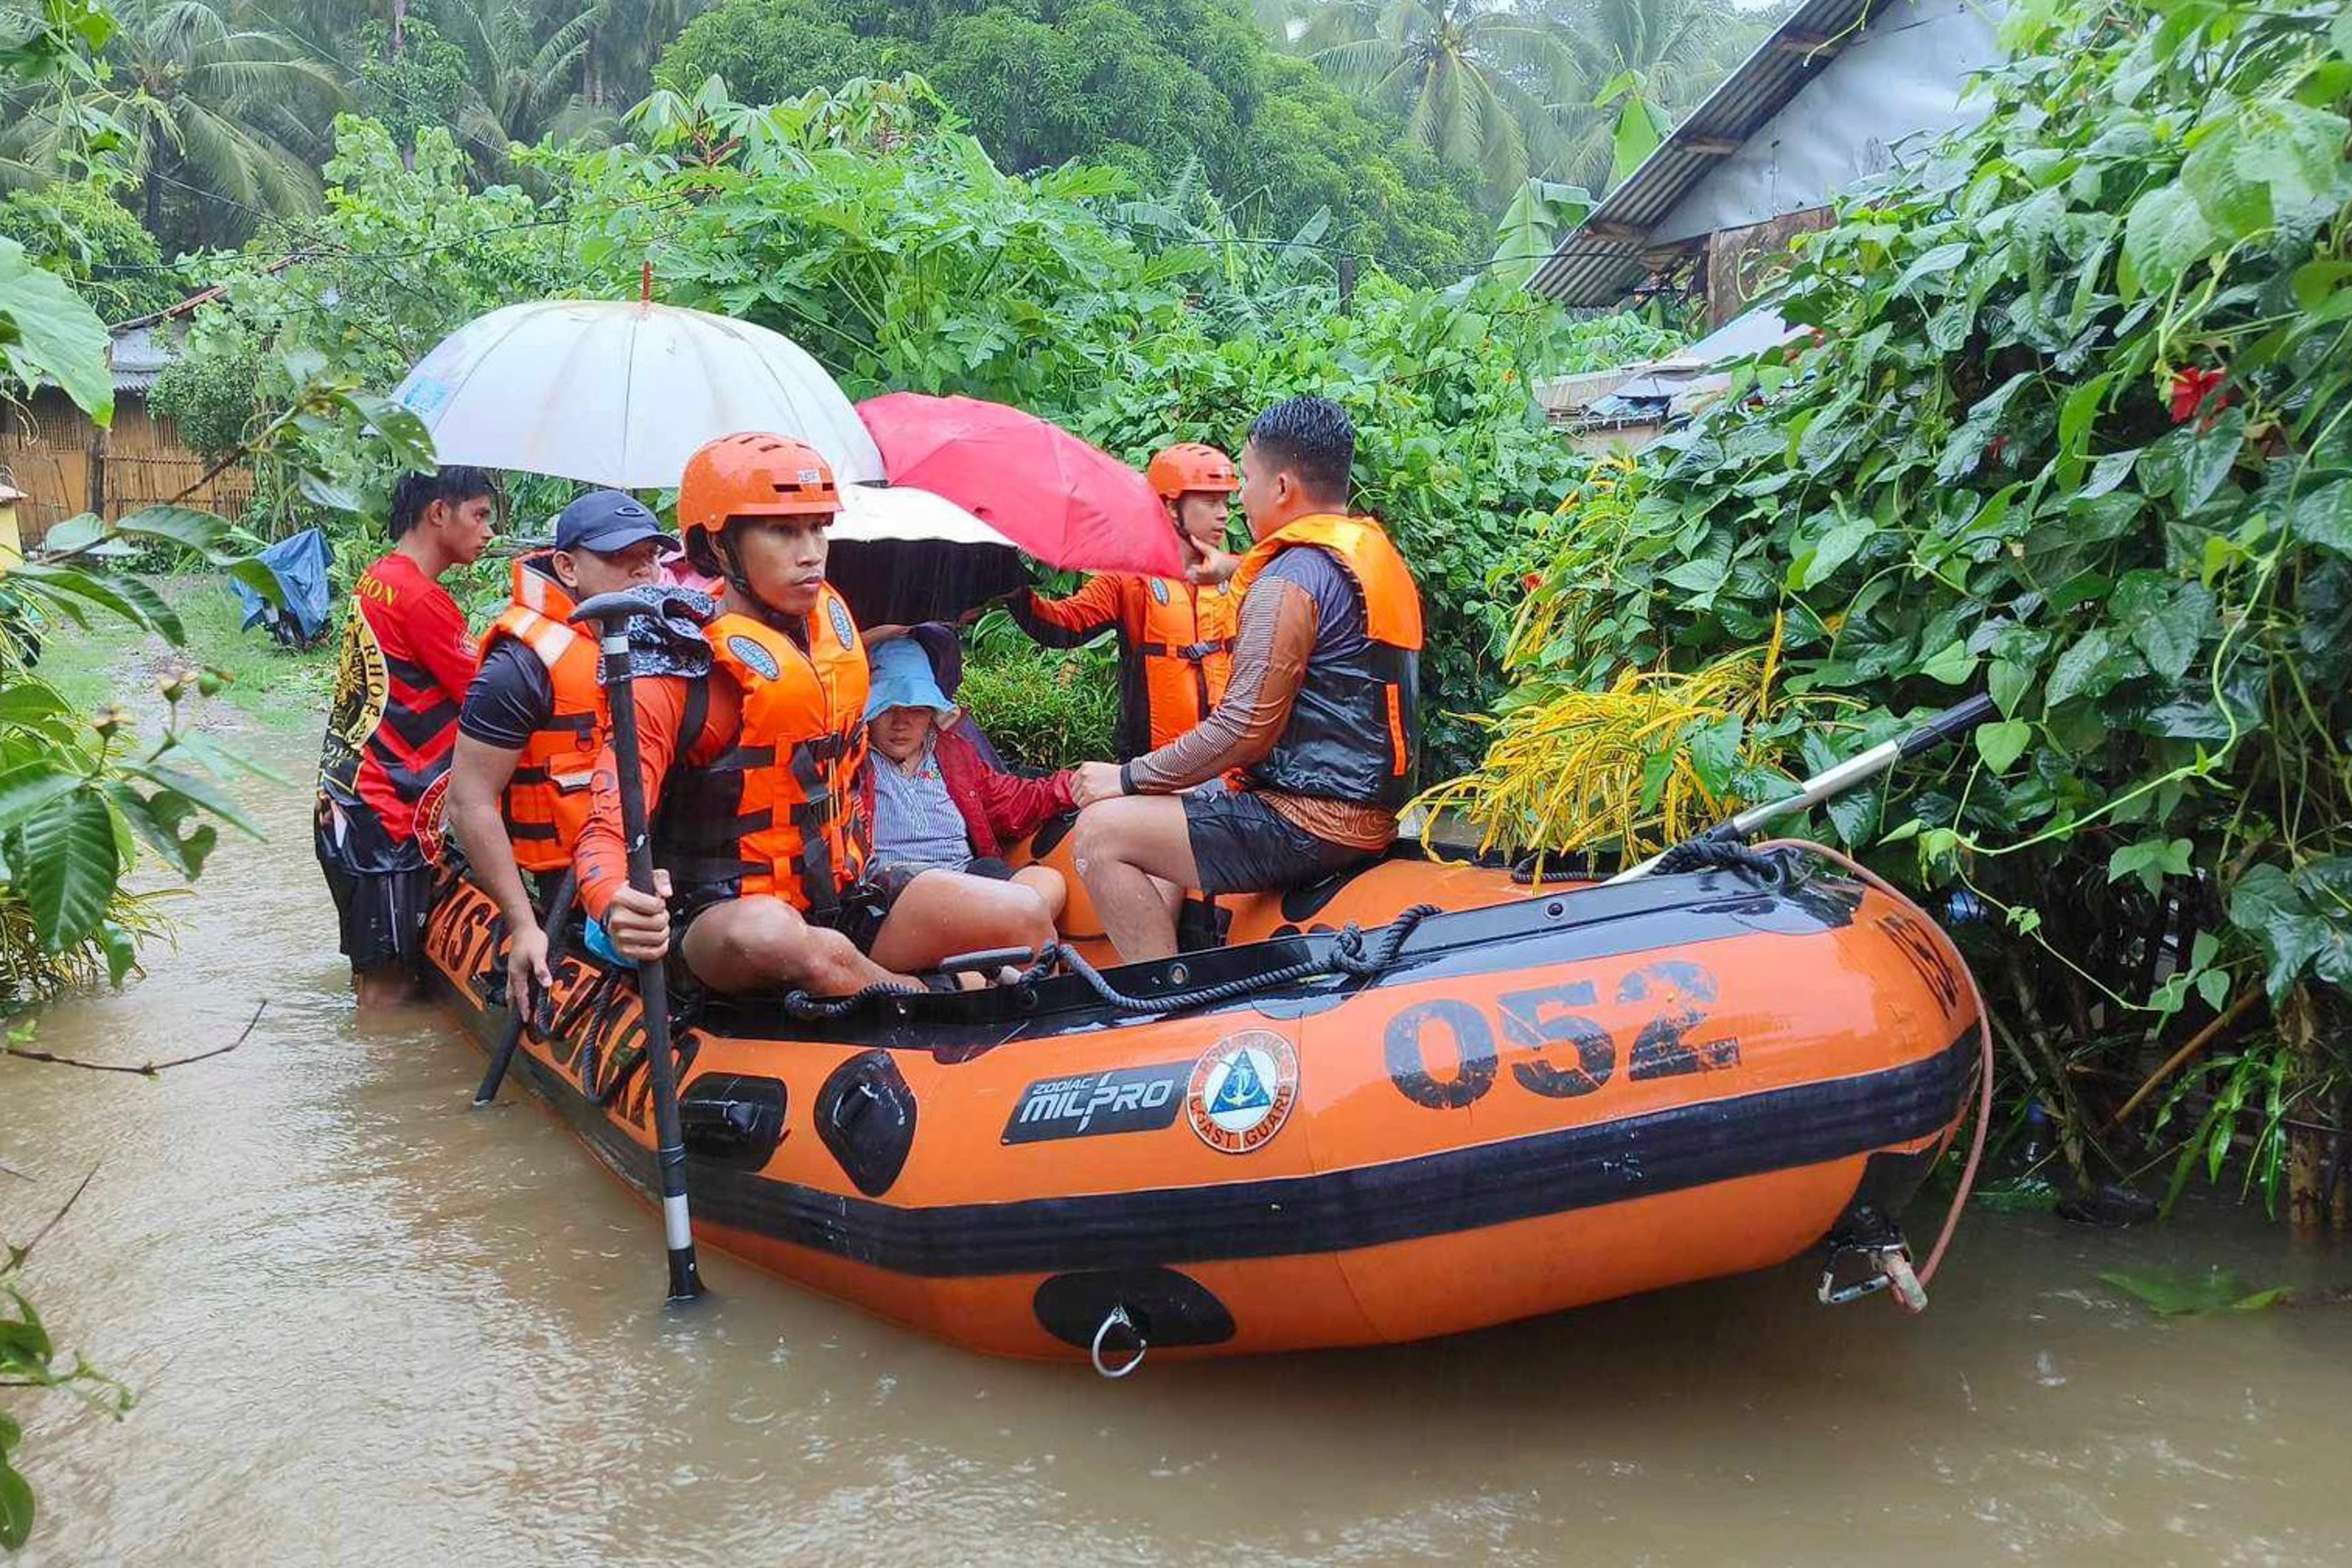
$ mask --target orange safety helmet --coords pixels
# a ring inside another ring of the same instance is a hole
[[[833,514],[842,509],[840,497],[830,465],[814,448],[795,438],[748,432],[721,438],[703,445],[688,460],[677,492],[677,514],[681,534],[689,550],[699,534],[714,548],[729,519],[736,517]]]
[[[1170,503],[1189,492],[1212,492],[1230,494],[1240,489],[1240,480],[1232,460],[1223,453],[1204,444],[1184,444],[1165,448],[1151,458],[1146,475],[1155,492]]]

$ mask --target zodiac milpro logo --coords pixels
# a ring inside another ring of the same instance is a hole
[[[1193,1132],[1210,1147],[1227,1154],[1248,1154],[1261,1147],[1281,1131],[1297,1099],[1298,1068],[1296,1052],[1286,1038],[1268,1030],[1251,1030],[1225,1038],[1206,1052],[1194,1064],[1186,1096],[1186,1113]]]
[[[1001,1141],[1007,1145],[1166,1128],[1175,1121],[1181,1094],[1192,1063],[1181,1061],[1052,1078],[1032,1082],[1024,1089],[1003,1130]]]

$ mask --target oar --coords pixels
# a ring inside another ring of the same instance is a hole
[[[637,964],[648,1073],[654,1103],[656,1139],[655,1172],[664,1217],[668,1268],[668,1299],[675,1303],[702,1294],[690,1225],[680,1121],[671,1048],[665,965],[657,959]],[[603,662],[602,675],[607,697],[631,887],[651,894],[655,887],[634,704],[632,655],[627,628],[630,620],[649,613],[646,601],[626,592],[594,596],[575,609],[572,620],[599,623]]]
[[[527,979],[522,998],[509,996],[510,1018],[480,1082],[473,1102],[478,1107],[494,1102],[522,1035],[530,1021],[535,1003],[535,983]],[[575,872],[568,866],[554,887],[544,915],[544,928],[551,955],[560,955],[576,892]]]
[[[1958,738],[1997,715],[1997,708],[1990,695],[1979,694],[1944,712],[1906,735],[1881,744],[1804,780],[1797,793],[1752,807],[1700,836],[1701,841],[1746,843],[1765,825],[1782,817],[1795,815],[1890,770],[1897,764]],[[1612,883],[1632,880],[1648,873],[1664,856],[1655,856],[1608,880]]]

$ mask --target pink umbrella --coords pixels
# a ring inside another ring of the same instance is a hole
[[[1050,565],[1072,570],[1131,571],[1157,577],[1181,577],[1185,564],[1167,508],[1141,474],[1052,423],[1013,408],[961,397],[894,393],[866,401],[856,411],[881,453],[886,476],[893,486],[912,486],[947,498],[986,521],[1026,553]]]

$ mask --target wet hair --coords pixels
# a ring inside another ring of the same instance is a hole
[[[475,499],[498,495],[497,483],[489,469],[467,465],[446,465],[429,473],[412,473],[400,476],[393,489],[388,523],[391,538],[400,539],[421,520],[427,508],[437,500],[457,507]]]
[[[1279,470],[1287,470],[1317,499],[1344,505],[1349,493],[1349,479],[1355,447],[1355,432],[1349,416],[1339,403],[1321,396],[1301,395],[1274,404],[1260,413],[1249,427],[1248,441]]]

